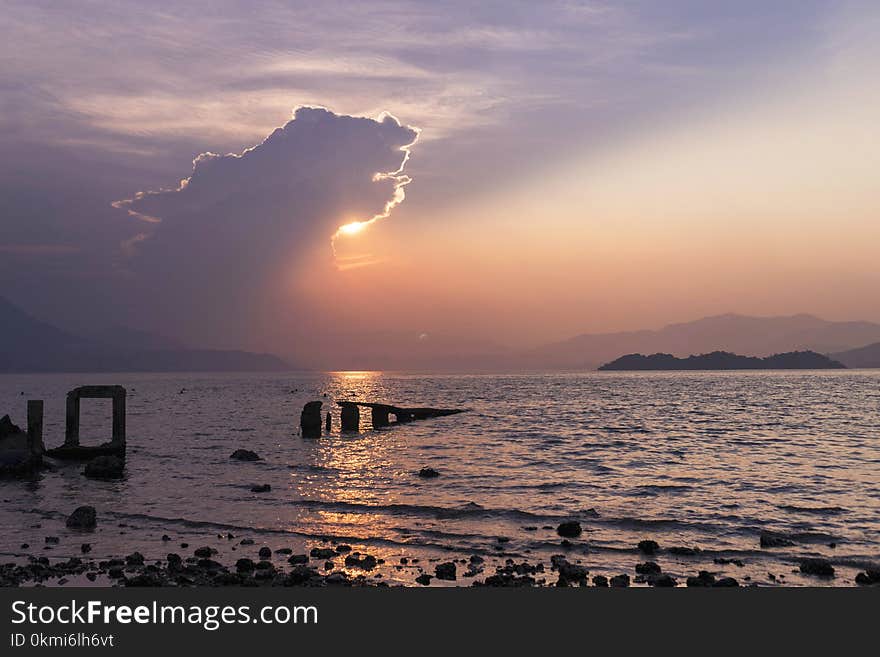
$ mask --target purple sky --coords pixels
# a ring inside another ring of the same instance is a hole
[[[459,323],[447,319],[461,311],[451,302],[417,305],[403,318],[392,299],[375,317],[360,308],[366,279],[400,297],[395,279],[450,281],[437,299],[502,286],[517,252],[549,232],[568,231],[573,200],[549,205],[545,218],[500,209],[506,196],[535,186],[530,198],[565,198],[555,187],[539,188],[534,181],[578,180],[581,163],[606,157],[712,117],[705,144],[735,121],[757,127],[773,112],[762,104],[828,96],[815,79],[870,80],[877,72],[870,26],[877,26],[877,10],[868,2],[359,2],[106,2],[64,3],[8,0],[0,16],[0,294],[46,319],[81,331],[116,324],[142,327],[206,346],[243,346],[296,352],[285,340],[350,331],[437,333],[514,342],[560,337],[576,327],[613,329],[637,325],[640,320],[608,305],[601,323],[577,313],[548,318],[555,330],[528,325],[537,308],[523,304],[520,334],[493,320],[492,295],[465,299],[487,313]],[[395,200],[396,179],[373,180],[373,174],[396,171],[415,133],[407,125],[422,131],[405,168],[407,197],[358,248],[334,254],[330,239],[341,224],[369,219]],[[493,251],[493,234],[510,236],[510,254],[475,266],[473,287],[461,273],[468,241]],[[720,310],[767,311],[760,297],[736,297],[725,309],[704,300],[675,304],[676,320]],[[594,213],[568,239],[588,261],[607,221]],[[780,309],[880,320],[880,310],[830,303]],[[239,154],[262,143],[244,157],[201,157],[190,187],[111,206],[140,192],[176,190],[201,153]],[[866,230],[877,206],[853,192],[854,231]],[[389,244],[425,255],[402,276]],[[346,260],[369,266],[359,283],[335,278]],[[877,271],[833,271],[857,286],[877,282]],[[561,297],[555,304],[602,307],[599,297]],[[641,323],[651,326],[673,319],[650,307]],[[329,111],[307,110],[289,125],[294,107],[327,107]],[[448,277],[427,266],[435,259],[449,265]],[[588,271],[564,271],[590,285]],[[538,266],[556,267],[550,254]]]

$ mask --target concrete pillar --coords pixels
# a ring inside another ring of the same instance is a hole
[[[119,390],[115,391],[112,398],[112,442],[124,446],[126,442],[126,390],[120,387]]]
[[[374,428],[389,426],[390,422],[389,415],[389,408],[384,406],[375,406],[372,408],[371,415],[372,423]]]
[[[301,414],[301,430],[303,438],[321,438],[321,413],[322,401],[312,401],[305,404]]]
[[[66,415],[65,446],[79,446],[80,410],[80,400],[78,390],[74,390],[67,393],[66,404]]]
[[[325,431],[330,434],[332,427],[332,421],[331,414],[329,411],[326,413],[325,424]]]
[[[43,432],[43,400],[27,400],[27,424],[28,446],[30,452],[32,456],[42,455],[44,448],[42,436]]]
[[[343,404],[341,407],[341,427],[342,431],[359,431],[360,412],[358,406],[354,404]]]

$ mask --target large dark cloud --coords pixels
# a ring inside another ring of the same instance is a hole
[[[253,336],[254,324],[271,317],[271,305],[295,302],[285,294],[298,261],[322,248],[330,259],[332,237],[340,225],[382,214],[397,200],[408,179],[401,171],[418,132],[387,115],[377,120],[339,115],[322,108],[300,107],[290,122],[272,132],[262,143],[239,154],[218,155],[206,152],[195,159],[191,176],[174,189],[144,192],[114,204],[134,217],[132,237],[122,245],[128,256],[123,267],[130,280],[131,294],[148,313],[161,312],[176,334],[205,336],[209,341],[233,344]]]

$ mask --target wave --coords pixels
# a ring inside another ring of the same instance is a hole
[[[823,507],[816,507],[789,505],[778,505],[779,509],[793,513],[797,513],[823,515],[837,515],[849,513],[849,510],[842,507],[835,506]]]

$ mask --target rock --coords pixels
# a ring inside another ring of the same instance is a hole
[[[638,543],[638,547],[639,551],[645,554],[651,555],[655,553],[659,548],[659,544],[653,540],[643,540]]]
[[[535,578],[528,575],[520,576],[507,572],[499,572],[494,575],[487,577],[483,583],[474,581],[472,586],[503,587],[530,587],[535,586],[536,582]]]
[[[125,461],[121,457],[110,455],[104,455],[95,457],[87,463],[83,471],[83,475],[89,478],[109,480],[122,478],[124,474]]]
[[[365,570],[371,570],[377,566],[377,559],[371,555],[362,555],[358,552],[354,552],[345,557],[345,566],[359,568]]]
[[[713,561],[716,564],[723,565],[732,564],[736,566],[741,568],[745,565],[743,561],[739,559],[718,557],[720,558],[714,558]]]
[[[58,544],[60,539],[58,538],[60,537],[52,536],[46,536],[44,540],[46,544]]]
[[[855,579],[855,582],[860,585],[871,585],[880,584],[880,568],[876,569],[874,568],[870,568],[863,572],[858,573]]]
[[[446,563],[438,564],[435,568],[435,575],[438,579],[451,581],[455,581],[457,573],[456,570],[456,565],[452,562],[444,562]]]
[[[280,548],[275,550],[275,554],[286,555],[290,555],[294,551],[290,548]]]
[[[707,571],[700,571],[696,577],[692,576],[687,578],[686,585],[689,587],[703,587],[712,586],[716,583],[716,579],[714,575]]]
[[[650,578],[649,584],[656,587],[674,587],[677,585],[677,581],[674,578],[667,574],[661,574]]]
[[[573,564],[563,560],[564,561],[557,562],[556,567],[559,574],[559,578],[557,582],[557,586],[566,586],[570,584],[575,584],[586,585],[587,578],[589,571],[584,567],[577,564]]]
[[[648,562],[637,564],[635,568],[636,573],[646,575],[657,575],[661,573],[661,567],[656,563],[652,561],[648,561]]]
[[[268,484],[256,484],[251,486],[250,491],[254,493],[262,493],[271,491],[271,486]]]
[[[265,560],[270,559],[272,555],[272,550],[268,547],[265,546],[260,548],[258,554],[261,560]]]
[[[424,573],[415,578],[415,581],[419,584],[424,586],[428,586],[431,582],[432,576]]]
[[[96,526],[96,511],[94,507],[90,506],[80,506],[70,514],[66,521],[67,528],[82,530],[93,530]]]
[[[322,548],[316,547],[311,549],[310,554],[312,558],[324,560],[331,559],[337,556],[336,550],[328,548]]]
[[[437,470],[429,467],[420,469],[418,476],[424,478],[435,478],[441,475]]]
[[[578,521],[567,521],[559,524],[556,530],[558,535],[567,538],[578,538],[582,533],[582,527]]]
[[[608,577],[601,575],[597,575],[592,578],[593,586],[600,587],[608,587]]]
[[[171,541],[171,539],[167,534],[163,534],[163,535],[161,538],[162,541],[165,542]]]
[[[700,548],[695,548],[679,546],[674,546],[667,549],[670,554],[681,556],[694,556],[700,553]]]
[[[308,563],[309,559],[308,555],[302,554],[297,555],[293,555],[288,558],[288,563],[292,565],[304,564]]]
[[[260,456],[254,452],[249,450],[243,449],[237,449],[230,455],[230,459],[242,461],[255,461],[262,460]]]
[[[836,571],[828,560],[820,558],[808,558],[801,561],[799,568],[802,573],[822,577],[834,577]]]
[[[6,438],[8,436],[23,433],[21,429],[11,421],[11,417],[7,414],[0,418],[0,439]]]
[[[739,587],[739,583],[735,578],[731,577],[723,577],[714,583],[712,586],[717,587]]]
[[[630,583],[630,577],[626,574],[623,574],[611,577],[610,582],[610,586],[616,588],[622,588],[629,587]]]
[[[240,573],[244,573],[251,572],[255,570],[255,565],[254,561],[248,558],[239,558],[236,563],[236,571]]]
[[[125,557],[126,565],[133,566],[140,566],[144,564],[145,557],[139,552],[135,552]]]
[[[81,552],[84,554],[91,552],[92,546],[91,548],[91,544],[87,543],[83,543],[81,546]]]
[[[345,544],[341,544],[335,547],[335,549],[337,553],[342,554],[346,553],[351,552],[352,549],[350,545]]]
[[[789,547],[795,545],[795,543],[784,535],[769,531],[762,531],[760,535],[760,546],[763,548]]]
[[[207,546],[202,547],[198,548],[194,551],[194,556],[205,559],[217,553],[216,550]]]
[[[338,571],[327,576],[324,581],[329,585],[351,585],[347,574],[341,571]]]
[[[254,544],[254,540],[249,538],[243,538],[239,543],[239,544],[244,546],[248,545],[252,545]]]
[[[288,574],[285,584],[291,586],[301,585],[319,577],[317,571],[305,565],[295,565]]]

